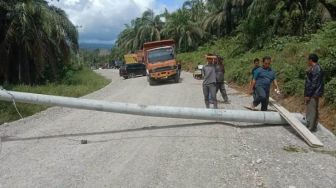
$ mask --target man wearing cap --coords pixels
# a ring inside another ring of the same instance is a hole
[[[214,63],[217,57],[212,55],[213,54],[208,54],[206,57],[207,61],[207,65],[203,66],[202,70],[203,78],[204,78],[203,83],[203,91],[206,108],[210,108],[210,103],[209,99],[211,98],[212,101],[215,109],[217,109],[218,108],[216,96],[216,72],[215,68]]]
[[[306,121],[307,121],[306,125],[310,131],[316,131],[317,126],[318,122],[318,112],[319,98],[323,96],[324,90],[323,72],[318,62],[319,57],[315,54],[310,54],[308,58],[308,65],[309,67],[306,73],[306,77],[304,94],[306,107]]]
[[[270,91],[271,85],[273,82],[276,87],[276,90],[279,91],[279,89],[278,84],[276,80],[275,73],[271,68],[270,65],[272,61],[271,57],[267,56],[266,55],[263,59],[263,66],[255,70],[254,73],[251,87],[250,88],[250,93],[251,95],[254,91],[255,93],[255,98],[250,108],[255,109],[261,102],[261,111],[267,111],[268,107]],[[255,88],[254,90],[252,89]]]

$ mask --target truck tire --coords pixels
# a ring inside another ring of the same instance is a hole
[[[128,76],[123,76],[124,79],[128,79]]]
[[[149,78],[148,82],[149,80],[149,85],[151,86],[155,85],[155,81]]]

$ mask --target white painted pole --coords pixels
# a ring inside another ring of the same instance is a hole
[[[110,102],[97,100],[77,98],[65,97],[46,95],[0,90],[0,100],[7,101],[12,101],[13,99],[17,102],[36,104],[48,105],[90,110],[110,112],[135,115],[159,117],[176,118],[188,119],[209,120],[217,121],[238,122],[260,123],[265,124],[288,124],[284,118],[282,118],[280,114],[276,112],[263,112],[240,110],[211,109],[199,108],[174,107],[164,106],[153,106],[134,104],[114,102]]]

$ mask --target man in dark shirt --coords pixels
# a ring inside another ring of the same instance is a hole
[[[182,69],[181,64],[179,61],[177,64],[177,70],[178,76],[180,79],[181,72],[181,67]]]
[[[254,73],[252,82],[252,86],[250,89],[250,93],[251,95],[254,91],[255,93],[255,98],[251,106],[251,109],[253,109],[261,103],[261,111],[267,111],[269,100],[269,99],[271,84],[274,83],[276,87],[277,91],[279,91],[278,83],[277,82],[275,77],[275,73],[270,67],[271,61],[271,57],[267,56],[263,58],[263,66],[255,70]],[[253,92],[253,88],[255,88],[254,90]]]
[[[255,93],[255,89],[256,88],[252,87],[252,83],[255,72],[259,67],[260,69],[260,60],[257,58],[255,58],[253,62],[254,66],[251,72],[252,74],[252,78],[250,82],[250,85],[249,90],[254,92],[252,92],[253,98],[254,101],[256,96]]]
[[[208,63],[206,64],[208,65],[203,66],[202,71],[203,79],[204,77],[203,84],[203,91],[206,108],[210,108],[210,103],[209,99],[211,98],[212,101],[215,109],[217,109],[218,108],[216,96],[216,73],[214,63],[215,59],[216,61],[216,56],[207,55],[206,58]]]
[[[319,98],[323,96],[324,90],[323,72],[318,62],[319,57],[315,54],[310,54],[308,58],[308,64],[309,68],[306,74],[305,88],[304,93],[306,108],[306,113],[307,127],[312,131],[316,131],[317,126],[318,122],[318,112]]]
[[[217,63],[215,64],[216,72],[216,94],[218,91],[219,90],[221,94],[224,101],[224,103],[228,104],[229,102],[225,87],[224,82],[224,75],[225,71],[223,63],[223,58],[219,56],[217,56]]]

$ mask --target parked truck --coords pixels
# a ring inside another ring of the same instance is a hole
[[[146,67],[144,63],[143,62],[143,54],[142,50],[141,52],[137,51],[139,52],[124,55],[125,64],[122,66],[121,66],[119,70],[119,74],[120,76],[126,78],[124,79],[130,78],[134,78],[137,76],[142,75],[140,76],[145,76],[147,75],[146,71]]]
[[[157,41],[145,43],[143,48],[144,60],[146,67],[148,79],[149,84],[152,85],[156,82],[166,80],[172,80],[177,83],[179,82],[180,78],[180,70],[176,60],[175,48],[175,44],[174,40],[160,40],[162,41]]]
[[[124,56],[125,64],[131,64],[138,63],[137,58],[137,54],[127,54],[125,55]]]

